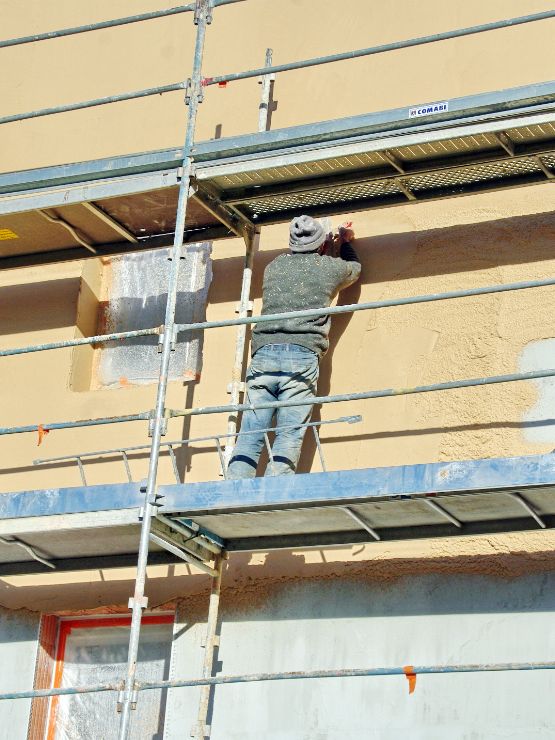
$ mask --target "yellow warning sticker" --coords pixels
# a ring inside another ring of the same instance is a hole
[[[19,238],[17,234],[10,229],[6,228],[0,228],[0,240],[8,240],[15,239]]]

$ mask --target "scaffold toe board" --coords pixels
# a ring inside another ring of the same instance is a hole
[[[370,209],[547,182],[555,179],[555,81],[319,123],[200,142],[194,148],[195,171],[193,192],[187,212],[185,242],[232,237],[255,225],[284,222],[300,211],[316,216]],[[0,175],[0,268],[107,255],[165,246],[172,244],[182,152],[178,148]]]
[[[218,548],[230,551],[246,551],[301,547],[312,547],[548,529],[555,526],[555,454],[449,462],[214,482],[160,486],[159,515],[155,520],[149,562],[153,564],[176,562],[180,559],[206,564]],[[135,564],[144,494],[139,484],[121,484],[18,492],[0,495],[0,575],[129,566]],[[191,532],[190,541],[178,541],[180,532]],[[175,552],[186,542],[185,558]]]

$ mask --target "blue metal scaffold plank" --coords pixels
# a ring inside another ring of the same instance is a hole
[[[316,473],[274,478],[167,485],[159,487],[161,521],[177,523],[177,527],[199,527],[230,551],[329,546],[347,544],[534,530],[555,527],[555,454],[462,461]],[[31,547],[60,571],[134,564],[143,495],[140,484],[131,483],[8,493],[0,496],[0,575],[40,571],[47,566],[23,553],[21,544]],[[153,563],[172,562],[172,554],[154,549],[150,556]]]

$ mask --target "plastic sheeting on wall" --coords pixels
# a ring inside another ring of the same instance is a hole
[[[107,281],[107,298],[103,311],[101,330],[106,332],[127,331],[163,325],[165,314],[170,250],[157,250],[118,256],[112,259],[106,269]],[[132,338],[120,343],[107,344],[101,351],[97,371],[97,382],[101,387],[118,387],[126,383],[143,384],[155,381],[158,377],[160,358],[156,349],[158,336]],[[206,242],[183,246],[178,284],[176,319],[178,323],[204,321],[209,287],[212,279],[211,244]],[[170,380],[198,379],[202,368],[202,331],[180,333],[170,363]]]
[[[129,628],[116,626],[76,629],[72,630],[67,637],[61,686],[66,687],[100,683],[110,683],[119,681],[125,673],[128,647]],[[60,696],[57,702],[54,736],[55,740],[111,740],[117,736],[120,716],[116,711],[117,696],[113,691],[103,693]],[[169,672],[172,632],[172,623],[144,625],[142,629],[136,680],[143,681],[167,680]],[[162,740],[165,710],[166,692],[159,690],[141,692],[137,708],[133,713],[132,720],[131,740]]]

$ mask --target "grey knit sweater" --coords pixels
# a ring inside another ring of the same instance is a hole
[[[264,274],[262,314],[270,314],[314,308],[324,308],[330,305],[337,292],[355,282],[360,276],[361,266],[355,251],[350,244],[344,243],[341,248],[341,258],[335,258],[311,253],[281,254],[267,266]],[[293,318],[257,324],[253,330],[252,343],[252,354],[265,345],[270,344],[291,343],[303,346],[315,352],[320,357],[326,352],[329,346],[328,336],[330,324],[330,316],[307,318]]]

